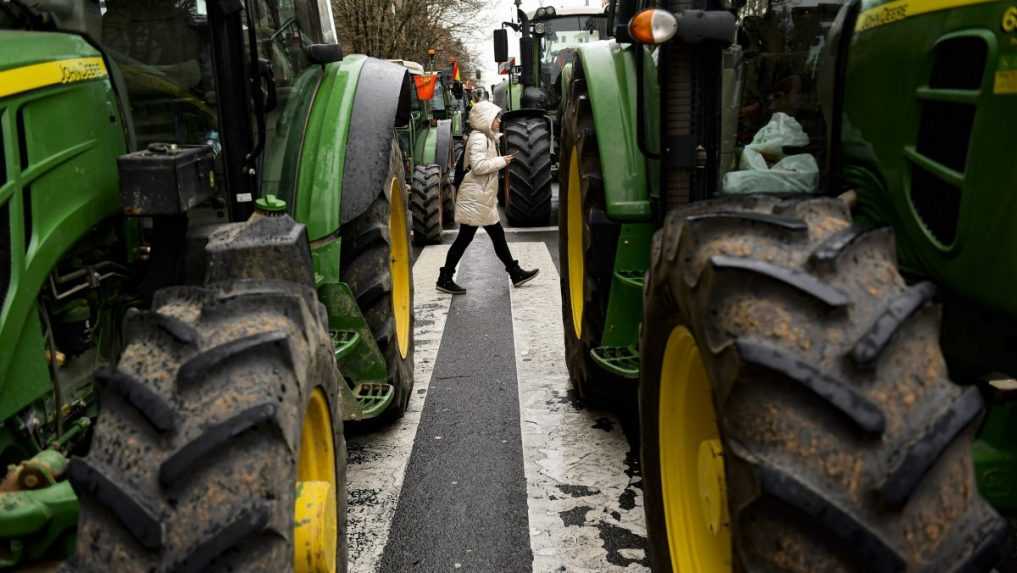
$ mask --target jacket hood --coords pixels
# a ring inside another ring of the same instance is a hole
[[[500,107],[488,101],[482,101],[475,104],[470,112],[469,119],[469,123],[472,128],[494,138],[495,134],[491,130],[491,124],[497,116],[502,111]]]

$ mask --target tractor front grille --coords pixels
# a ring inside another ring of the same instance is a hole
[[[973,137],[977,108],[986,69],[988,50],[985,40],[978,36],[960,36],[939,41],[933,51],[928,85],[919,88],[917,95],[920,107],[919,122],[915,146],[908,151],[911,161],[910,199],[917,215],[929,234],[945,248],[953,244],[957,236],[964,183]]]
[[[661,47],[659,63],[662,72],[661,83],[661,143],[667,154],[662,164],[662,194],[664,212],[711,196],[716,192],[720,153],[722,49],[709,43],[691,45],[675,40]],[[716,0],[670,0],[670,9],[675,13],[689,9],[718,9],[721,3]]]
[[[918,153],[959,173],[964,173],[975,112],[975,107],[970,104],[935,101],[926,101],[921,104],[921,122],[916,146]]]
[[[911,197],[916,212],[928,230],[937,240],[946,245],[951,244],[956,236],[959,221],[958,217],[961,195],[958,188],[917,165],[913,165],[911,175],[912,192]]]
[[[945,40],[939,43],[935,49],[932,69],[929,85],[932,89],[978,90],[981,86],[983,78],[988,50],[985,40],[979,37],[963,36]]]

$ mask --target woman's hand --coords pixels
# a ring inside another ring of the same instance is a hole
[[[506,163],[506,165],[510,164],[513,160],[514,159],[514,155],[513,154],[509,154],[509,155],[502,156]]]

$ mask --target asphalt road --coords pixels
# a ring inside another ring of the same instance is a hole
[[[351,499],[348,532],[352,572],[459,571],[481,572],[566,571],[647,571],[638,456],[614,414],[595,410],[578,400],[570,389],[564,362],[556,228],[508,231],[510,245],[523,266],[541,268],[539,279],[519,289],[512,288],[485,233],[479,233],[460,265],[457,281],[470,291],[458,298],[436,292],[433,283],[455,232],[446,232],[445,244],[420,249],[414,266],[416,325],[416,387],[406,418],[389,427],[356,432],[349,436],[350,459],[348,490]]]

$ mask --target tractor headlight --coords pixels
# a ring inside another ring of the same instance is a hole
[[[545,25],[542,23],[538,23],[534,25],[534,33],[538,35],[543,35],[545,31]]]
[[[549,6],[544,8],[545,12],[545,16],[549,18],[552,18],[556,16],[556,11],[554,7]]]

